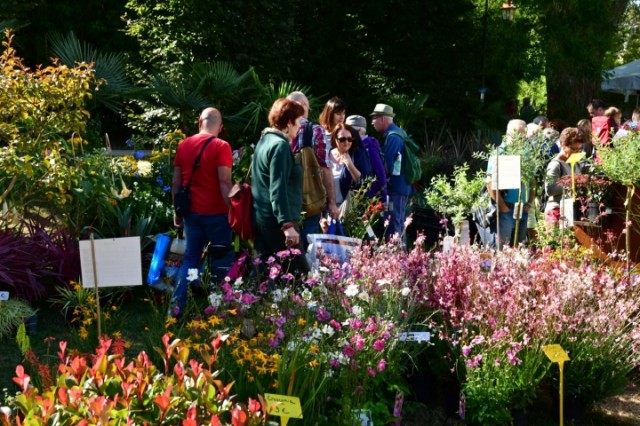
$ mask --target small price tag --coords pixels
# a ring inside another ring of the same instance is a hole
[[[0,291],[0,301],[5,301],[9,300],[9,292],[7,291]]]
[[[289,418],[295,418],[302,419],[303,417],[300,400],[298,397],[283,395],[265,393],[265,398],[267,402],[268,412],[271,415]]]
[[[404,332],[399,335],[399,341],[416,342],[421,343],[430,341],[430,332]]]
[[[543,351],[548,358],[552,362],[559,363],[563,363],[570,360],[569,356],[559,344],[553,344],[551,345],[546,345],[542,347]]]
[[[371,226],[369,225],[367,225],[366,230],[367,233],[370,238],[374,238],[375,236],[375,234]]]

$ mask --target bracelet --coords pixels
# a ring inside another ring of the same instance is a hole
[[[285,231],[289,229],[294,227],[294,223],[292,222],[287,222],[283,224],[281,228],[282,231]]]

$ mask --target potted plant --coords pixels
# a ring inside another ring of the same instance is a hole
[[[452,180],[443,175],[438,175],[432,178],[430,186],[425,192],[425,199],[428,205],[432,207],[435,211],[452,219],[456,231],[456,235],[460,236],[466,224],[466,228],[468,231],[468,222],[467,218],[471,213],[472,208],[480,203],[480,192],[485,184],[484,173],[480,171],[476,173],[473,177],[469,178],[469,165],[465,163],[454,168]]]
[[[28,303],[19,299],[11,299],[4,301],[0,301],[0,340],[12,335],[18,326],[28,318],[33,316],[36,314],[36,310],[31,307]]]

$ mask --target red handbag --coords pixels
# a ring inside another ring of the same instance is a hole
[[[249,240],[253,240],[254,236],[253,234],[252,217],[253,200],[251,190],[251,185],[245,182],[234,185],[229,192],[230,206],[228,215],[228,219],[230,226],[240,239],[245,241]]]

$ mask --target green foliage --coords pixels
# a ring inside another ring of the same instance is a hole
[[[636,185],[640,184],[640,134],[632,131],[629,136],[616,140],[615,143],[604,145],[598,147],[598,155],[600,159],[600,163],[599,168],[612,180],[620,183],[624,185]]]
[[[36,311],[27,303],[21,300],[12,298],[5,301],[0,301],[0,341],[12,335],[18,328],[19,324],[23,323],[25,318],[35,315]]]
[[[484,185],[484,177],[482,172],[477,172],[470,180],[468,175],[469,165],[466,163],[461,166],[455,166],[451,181],[446,175],[439,175],[432,178],[430,186],[425,192],[425,197],[427,204],[439,213],[445,216],[451,217],[454,222],[458,222],[462,220],[471,213],[471,208],[479,202],[479,194]]]

